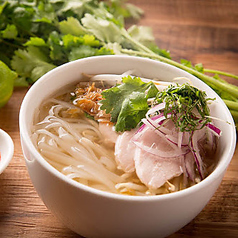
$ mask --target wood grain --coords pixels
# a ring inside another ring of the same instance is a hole
[[[232,0],[161,0],[130,0],[129,2],[141,7],[145,13],[144,17],[139,21],[139,24],[152,27],[157,42],[160,47],[170,50],[173,59],[178,60],[185,58],[195,63],[203,62],[205,68],[211,68],[230,72],[238,75],[238,0]],[[26,238],[37,237],[45,238],[52,237],[80,237],[68,229],[49,212],[35,191],[32,185],[26,169],[20,144],[18,120],[20,106],[27,89],[16,89],[11,99],[5,107],[0,109],[0,128],[8,132],[14,140],[15,148],[14,156],[9,166],[0,176],[0,238],[17,237],[22,237]],[[236,147],[236,151],[231,163],[219,188],[208,204],[200,214],[191,222],[179,231],[169,237],[171,238],[184,237],[238,237],[238,150]],[[230,80],[237,85],[238,81]]]

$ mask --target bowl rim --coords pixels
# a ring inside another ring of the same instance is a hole
[[[35,147],[27,131],[27,126],[24,119],[30,99],[37,87],[50,76],[54,74],[55,72],[63,70],[69,66],[73,64],[77,64],[82,61],[87,62],[87,61],[117,58],[121,60],[125,60],[129,58],[129,60],[138,60],[142,61],[155,62],[173,70],[187,75],[195,80],[198,80],[209,88],[209,86],[207,85],[199,79],[187,72],[174,66],[170,65],[166,63],[146,58],[138,57],[134,56],[116,55],[107,55],[103,56],[94,56],[73,61],[69,62],[57,67],[52,70],[48,72],[35,82],[31,87],[25,96],[22,102],[19,115],[19,124],[21,140],[23,140],[32,154],[35,159],[48,171],[53,175],[64,182],[72,186],[94,195],[99,196],[110,199],[115,199],[120,200],[137,202],[144,201],[155,201],[167,199],[172,199],[187,195],[191,193],[195,192],[205,187],[214,182],[220,175],[224,173],[228,166],[233,156],[235,150],[236,144],[236,132],[234,122],[229,110],[221,98],[216,93],[213,89],[209,89],[216,95],[216,99],[218,100],[220,105],[226,110],[227,115],[230,119],[231,142],[228,151],[226,155],[227,158],[223,159],[216,167],[212,173],[199,183],[183,190],[178,191],[173,193],[158,195],[150,196],[132,196],[120,194],[110,193],[112,192],[103,191],[87,186],[71,179],[67,177],[60,172],[48,163],[40,154]],[[27,162],[26,158],[24,155],[26,162]]]
[[[0,164],[0,174],[7,168],[9,164],[12,159],[14,152],[14,144],[12,139],[9,134],[5,131],[1,129],[0,130],[0,137],[2,140],[1,139],[0,143],[4,144],[4,146],[3,150],[6,151],[6,155],[3,159],[2,156],[2,151],[0,151],[1,155]]]

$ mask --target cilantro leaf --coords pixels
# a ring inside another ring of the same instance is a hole
[[[5,29],[2,31],[1,32],[3,38],[10,39],[15,39],[17,37],[18,33],[16,26],[11,24],[12,25],[8,24],[6,28],[7,29]]]
[[[64,20],[59,23],[59,29],[61,33],[65,35],[70,34],[75,36],[79,36],[83,35],[88,32],[87,31],[80,23],[77,18],[72,17],[68,17],[67,20]]]
[[[194,66],[193,66],[191,62],[185,59],[181,59],[181,64],[188,67],[193,69],[199,72],[203,73],[203,69],[204,71],[202,63],[199,63]]]
[[[21,5],[14,8],[13,11],[12,15],[14,16],[13,23],[13,24],[17,26],[18,29],[24,29],[24,31],[30,31],[32,30],[34,13],[35,13],[33,8],[29,6],[28,6]]]
[[[113,0],[112,2],[111,0],[111,4],[108,8],[108,11],[112,13],[114,17],[118,19],[122,17],[122,16],[128,18],[126,17],[131,17],[138,20],[144,12],[143,11],[143,10],[136,6],[128,3],[125,3],[125,1],[117,0]]]
[[[53,7],[53,5],[48,2],[44,1],[40,1],[37,8],[34,10],[36,10],[36,14],[34,16],[34,21],[37,22],[43,22],[51,24],[52,23],[55,21],[56,21],[57,17]]]
[[[26,46],[32,45],[35,46],[46,46],[46,41],[45,43],[44,39],[37,37],[31,37],[30,40],[29,40],[23,45]]]
[[[97,56],[102,55],[113,55],[114,53],[114,51],[103,46],[104,47],[102,47],[98,49],[97,48],[96,54]]]
[[[54,68],[56,66],[49,62],[49,58],[45,55],[43,51],[40,50],[40,48],[33,46],[29,46],[28,45],[27,50],[23,50],[19,49],[20,50],[16,51],[12,61],[12,67],[19,75],[20,76],[25,78],[26,79],[30,78],[33,82],[35,81],[44,74]]]
[[[89,14],[85,14],[85,17],[83,18],[82,19],[83,26],[90,32],[97,37],[100,41],[108,43],[111,42],[116,42],[120,43],[123,42],[124,38],[123,39],[121,28],[112,21],[111,21],[98,17],[97,18],[93,15]]]
[[[145,14],[144,13],[144,11],[140,8],[135,6],[135,5],[128,3],[124,6],[126,7],[127,14],[123,15],[126,17],[131,17],[138,20],[139,18],[140,20],[141,15]]]
[[[140,121],[145,115],[148,109],[147,99],[155,96],[158,91],[156,87],[152,82],[144,83],[139,77],[135,77],[127,76],[122,79],[122,82],[123,83],[109,89],[103,91],[101,95],[105,98],[101,102],[102,104],[101,109],[106,110],[106,113],[111,113],[111,122],[116,122],[115,127],[116,131],[120,131],[129,130],[136,127]]]
[[[48,39],[48,43],[50,50],[50,58],[54,61],[58,61],[62,63],[68,62],[65,56],[64,48],[62,47],[63,43],[60,36],[58,32],[54,31],[52,32],[51,32]]]
[[[88,3],[92,0],[82,0],[78,1],[72,0],[66,0],[68,1],[63,1],[63,5],[58,13],[59,14],[66,15],[64,14],[72,15],[70,16],[76,15],[80,17],[82,17],[83,13],[87,10],[87,3]]]
[[[87,45],[82,45],[77,47],[76,47],[72,49],[69,55],[69,60],[71,61],[76,60],[82,58],[89,57],[95,55],[96,49],[93,48]]]
[[[86,34],[82,37],[83,39],[83,44],[95,47],[97,47],[101,46],[101,44],[97,39],[96,41],[95,36]]]
[[[74,47],[76,47],[81,44],[83,43],[83,41],[82,37],[76,36],[69,34],[65,34],[67,35],[63,35],[62,38],[63,44],[66,49],[70,49]]]
[[[150,44],[155,42],[155,39],[153,35],[152,30],[150,27],[140,26],[132,25],[128,30],[128,32],[132,38],[138,41],[146,46],[149,46]]]
[[[147,98],[145,97],[145,93],[139,92],[132,92],[129,97],[125,98],[125,99],[122,104],[120,112],[118,116],[118,119],[115,127],[116,131],[120,131],[131,130],[131,129],[136,127],[141,120],[141,119],[145,117],[145,115],[148,110]]]
[[[152,43],[152,44],[148,46],[150,50],[151,50],[155,53],[168,59],[171,59],[170,52],[165,49],[162,49],[157,46],[157,45]]]
[[[113,53],[113,51],[104,47],[99,48],[99,49],[91,47],[92,46],[86,45],[80,45],[80,46],[72,48],[68,56],[70,62],[71,61],[76,60],[82,58],[90,57],[91,56],[108,55],[112,55]]]

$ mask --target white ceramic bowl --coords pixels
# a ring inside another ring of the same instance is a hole
[[[184,226],[192,220],[204,207],[208,202],[218,187],[233,155],[236,143],[236,134],[233,120],[229,111],[218,95],[202,82],[193,76],[179,69],[166,64],[148,59],[125,56],[101,56],[77,60],[66,64],[57,68],[46,74],[33,85],[25,97],[22,104],[20,112],[20,131],[22,146],[28,171],[33,184],[39,195],[49,210],[64,223],[67,227],[85,237],[164,237],[170,235]],[[31,140],[31,127],[34,113],[44,99],[65,85],[78,82],[81,77],[81,73],[92,74],[100,74],[107,73],[120,74],[130,70],[136,70],[139,74],[138,76],[149,78],[156,78],[167,81],[171,80],[175,77],[188,77],[194,85],[201,89],[206,91],[209,97],[216,98],[217,104],[212,111],[212,115],[222,119],[224,121],[230,121],[230,125],[223,122],[217,121],[217,125],[222,129],[223,133],[220,139],[218,152],[219,162],[215,170],[205,179],[200,183],[190,188],[174,193],[165,195],[145,197],[136,197],[113,194],[96,190],[78,183],[66,177],[48,164],[42,157],[34,146]]]
[[[13,156],[14,150],[14,146],[13,142],[11,138],[6,132],[1,129],[0,130],[0,174],[4,171],[10,162]]]

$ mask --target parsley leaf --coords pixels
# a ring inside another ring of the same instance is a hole
[[[146,113],[148,110],[148,106],[147,102],[148,98],[155,97],[158,91],[156,87],[152,82],[144,83],[139,77],[135,77],[127,76],[122,79],[122,83],[114,87],[107,89],[102,92],[103,100],[101,100],[102,105],[100,109],[106,110],[106,113],[111,113],[111,122],[116,122],[115,127],[116,131],[122,131],[129,130],[136,127],[142,118],[144,118]]]

